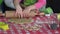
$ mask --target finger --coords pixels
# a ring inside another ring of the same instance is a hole
[[[23,17],[25,17],[25,13],[23,13]]]
[[[29,17],[32,17],[32,13],[31,14],[30,12]]]
[[[20,14],[21,18],[23,18],[23,14]]]
[[[30,14],[27,16],[30,17]]]
[[[18,16],[20,20],[21,16],[21,15],[19,14]]]
[[[20,18],[21,18],[21,14],[19,13],[17,13],[17,17]]]
[[[18,12],[17,15],[19,19],[20,17],[19,13]]]
[[[17,15],[17,11],[15,14],[16,18],[18,14]]]
[[[27,13],[26,16],[27,17],[28,17]]]
[[[14,16],[16,16],[16,12],[15,11]]]
[[[26,13],[25,12],[24,17],[26,17]]]
[[[15,11],[14,16],[16,16],[16,12]]]
[[[17,13],[18,18],[20,18],[21,17],[19,13]]]
[[[25,12],[23,10],[23,19],[25,16]]]
[[[24,12],[24,17],[25,19],[25,15],[26,15]]]
[[[25,17],[27,17],[27,13],[26,12]]]
[[[26,17],[29,17],[29,14],[26,14]]]
[[[25,17],[29,16],[27,15],[27,13]]]
[[[23,18],[23,15],[21,15],[21,18]]]

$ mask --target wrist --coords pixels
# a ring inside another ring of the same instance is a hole
[[[17,4],[16,9],[23,9],[18,5]]]
[[[21,6],[19,5],[15,5],[16,8],[19,8]]]
[[[29,7],[32,7],[29,9],[35,9],[37,8],[33,5]]]

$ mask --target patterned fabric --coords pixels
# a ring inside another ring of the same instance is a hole
[[[48,24],[44,24],[41,26],[44,26],[37,31],[30,31],[22,29],[19,28],[22,28],[20,24],[16,24],[8,22],[10,30],[4,31],[0,30],[0,34],[60,34],[60,29],[59,28],[56,30],[52,30],[46,25]],[[55,21],[56,19],[55,15],[51,15],[50,18],[51,20],[53,18]],[[43,17],[41,18],[40,16],[41,20],[47,20],[47,22],[48,22],[47,18],[49,17]],[[6,21],[8,20],[4,18],[0,18],[0,21]],[[37,18],[37,17],[36,16],[36,18]]]

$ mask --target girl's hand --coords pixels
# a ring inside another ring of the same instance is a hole
[[[19,5],[18,7],[17,5],[16,12],[15,16],[19,16],[17,17],[21,18],[23,17],[22,9]]]
[[[30,5],[32,6],[29,6],[26,8],[25,9],[23,12],[23,16],[25,17],[29,17],[30,15],[31,10],[32,10],[36,9],[34,5]]]
[[[30,11],[29,7],[28,9],[27,7],[23,12],[23,16],[25,17],[29,17]]]

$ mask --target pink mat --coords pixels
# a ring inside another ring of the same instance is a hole
[[[37,31],[30,31],[22,29],[18,29],[22,27],[21,26],[20,24],[9,23],[8,22],[9,26],[10,29],[6,31],[0,30],[0,34],[60,34],[60,28],[59,28],[56,30],[52,30],[46,25],[48,24],[43,24],[43,27],[41,28]],[[8,20],[4,18],[0,18],[0,21],[2,21],[6,22]],[[42,19],[40,20],[46,20],[48,18],[46,17],[38,17]],[[49,18],[52,19],[53,17],[56,21],[58,20],[54,18],[56,18],[55,15],[53,15]],[[33,18],[36,19],[36,18],[37,17]],[[34,23],[33,22],[33,24],[34,24]]]

